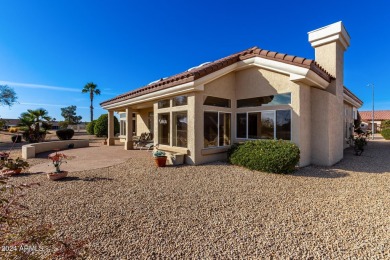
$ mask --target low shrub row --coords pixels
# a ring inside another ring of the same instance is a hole
[[[289,173],[293,172],[300,159],[300,151],[297,145],[289,141],[281,140],[256,140],[254,141],[248,141],[242,144],[233,145],[228,152],[228,156],[230,163],[248,168],[254,170],[275,173]]]
[[[386,128],[382,130],[381,133],[384,139],[389,140],[390,140],[390,128]]]

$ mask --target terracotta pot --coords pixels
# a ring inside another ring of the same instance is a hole
[[[67,171],[62,171],[59,173],[48,173],[47,175],[48,179],[52,180],[53,181],[61,179],[66,177],[68,173]]]
[[[14,170],[8,170],[10,169],[6,170],[3,170],[3,173],[8,176],[16,175],[21,173],[22,169],[23,168],[19,168]]]
[[[167,158],[166,156],[162,156],[160,157],[156,157],[154,158],[155,162],[158,167],[164,167],[166,166],[166,162]]]

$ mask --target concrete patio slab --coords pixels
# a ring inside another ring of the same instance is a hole
[[[151,151],[141,150],[124,150],[123,145],[109,146],[105,146],[93,146],[82,148],[64,150],[60,152],[68,156],[67,162],[61,165],[61,170],[72,172],[103,168],[115,165],[126,161],[131,158],[139,158],[152,157]],[[29,171],[37,173],[49,173],[54,171],[54,167],[48,159],[47,162],[30,167]],[[52,152],[38,154],[36,157],[47,158]]]

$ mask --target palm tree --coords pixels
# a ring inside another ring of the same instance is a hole
[[[19,119],[20,119],[20,125],[25,126],[28,128],[28,133],[30,140],[34,142],[36,141],[40,141],[44,136],[41,137],[40,129],[40,125],[43,123],[51,120],[51,116],[48,116],[48,111],[42,108],[34,110],[28,109],[27,112],[22,113]]]
[[[48,111],[42,108],[34,110],[27,110],[33,120],[33,121],[35,124],[35,131],[38,132],[39,132],[40,128],[40,124],[45,121],[51,121],[51,117],[49,116],[48,115]]]
[[[94,95],[100,95],[101,93],[99,89],[98,90],[97,85],[92,82],[90,82],[86,84],[82,90],[82,93],[89,93],[90,95],[90,99],[91,103],[90,108],[90,115],[91,123],[93,120],[93,103]]]

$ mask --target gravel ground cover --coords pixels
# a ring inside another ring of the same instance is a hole
[[[89,239],[90,259],[178,258],[289,258],[298,259],[305,258],[324,259],[343,258],[390,259],[390,141],[379,140],[370,142],[362,156],[354,156],[352,150],[346,149],[343,161],[332,167],[305,167],[291,175],[280,175],[251,171],[221,162],[208,165],[156,168],[149,157],[130,157],[125,163],[101,169],[70,173],[68,180],[57,182],[48,182],[45,176],[38,174],[11,178],[13,183],[41,182],[41,186],[29,191],[24,201],[33,216],[47,222],[52,222],[57,229],[56,236],[70,236],[76,239]],[[128,151],[135,155],[136,151]]]

